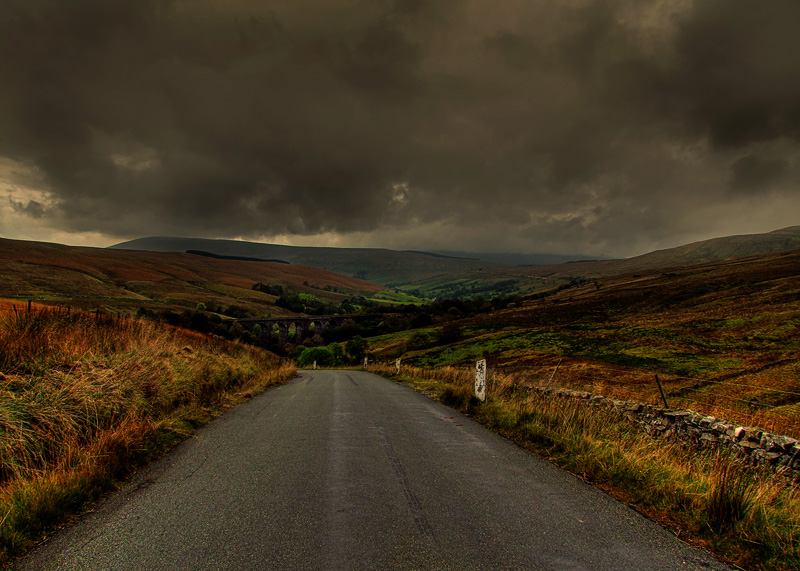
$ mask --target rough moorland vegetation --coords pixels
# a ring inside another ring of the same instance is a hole
[[[681,537],[710,548],[730,561],[749,569],[800,569],[800,489],[788,474],[760,469],[717,451],[699,450],[678,441],[653,437],[617,413],[563,399],[551,399],[528,387],[561,387],[660,404],[659,376],[671,407],[694,409],[708,415],[800,438],[800,252],[654,272],[578,281],[557,290],[517,300],[505,310],[474,313],[462,319],[459,307],[419,323],[417,328],[367,338],[368,355],[385,374],[411,383],[609,491],[675,530]],[[487,359],[494,389],[486,403],[480,405],[472,398],[475,360]],[[402,374],[396,377],[393,360],[401,358]]]
[[[734,456],[712,448],[702,450],[678,439],[655,438],[627,419],[622,411],[588,405],[574,399],[554,398],[536,391],[519,391],[518,379],[498,373],[493,376],[486,402],[481,404],[474,396],[474,373],[450,367],[423,369],[404,367],[399,376],[391,366],[378,366],[374,371],[407,384],[459,410],[586,480],[600,487],[671,529],[683,540],[710,549],[729,562],[753,570],[800,570],[800,487],[788,474],[754,466]]]
[[[800,255],[796,252],[644,274],[631,274],[578,283],[546,296],[529,297],[508,310],[476,314],[468,318],[433,323],[416,329],[368,338],[370,355],[382,361],[400,357],[406,364],[424,367],[458,366],[472,367],[477,359],[487,358],[490,369],[516,374],[519,383],[537,384],[551,381],[552,385],[650,402],[662,402],[655,376],[659,376],[671,406],[685,408],[800,438]]]
[[[150,321],[33,306],[30,310],[7,303],[0,307],[0,525],[0,563],[23,550],[44,533],[109,488],[133,469],[174,445],[212,417],[269,386],[293,378],[296,370],[262,349],[223,341]]]

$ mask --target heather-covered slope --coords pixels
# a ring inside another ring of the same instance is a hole
[[[384,288],[376,284],[312,267],[281,263],[218,259],[183,253],[166,253],[73,247],[58,244],[0,239],[0,291],[4,297],[66,302],[76,305],[122,309],[143,307],[176,308],[193,308],[199,303],[222,305],[235,304],[250,312],[281,311],[272,304],[276,297],[251,289],[258,282],[287,286],[293,290],[333,301],[340,301],[350,295],[372,295]]]
[[[292,263],[312,266],[351,276],[355,276],[383,284],[402,283],[440,274],[470,270],[498,265],[472,258],[463,258],[428,253],[372,248],[345,248],[301,247],[229,240],[214,240],[194,238],[148,237],[110,246],[114,249],[128,249],[170,252],[184,252],[190,250],[210,252],[216,254],[281,260]]]

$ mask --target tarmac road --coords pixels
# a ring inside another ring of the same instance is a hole
[[[629,570],[729,569],[708,555],[684,544],[664,529],[594,488],[481,427],[469,419],[402,386],[361,371],[305,371],[293,382],[266,392],[211,423],[158,462],[137,474],[132,481],[76,524],[58,534],[17,564],[18,569],[156,570],[285,569],[455,569]]]

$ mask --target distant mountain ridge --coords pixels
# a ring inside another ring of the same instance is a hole
[[[736,235],[711,239],[692,243],[674,248],[656,251],[631,259],[640,261],[655,260],[668,262],[672,265],[693,265],[708,262],[740,257],[773,253],[777,253],[800,249],[800,226],[793,226],[761,234]]]
[[[567,256],[540,254],[481,254],[435,250],[431,252],[406,251],[372,248],[341,248],[289,246],[230,240],[166,237],[146,237],[114,245],[109,248],[166,252],[204,251],[218,256],[269,259],[310,266],[411,291],[418,290],[431,297],[449,295],[455,284],[468,284],[473,290],[490,296],[516,289],[521,292],[543,289],[577,278],[591,278],[665,268],[695,265],[735,258],[800,250],[800,226],[793,226],[766,233],[721,237],[656,251],[627,259],[586,261],[587,256]]]
[[[282,260],[290,263],[311,266],[383,284],[405,283],[430,276],[498,266],[490,262],[435,253],[369,248],[342,248],[290,246],[231,240],[172,237],[146,237],[114,245],[109,248],[166,252],[202,251],[224,256]]]
[[[664,268],[698,265],[711,262],[768,254],[782,253],[800,249],[800,226],[793,226],[766,233],[738,235],[720,237],[656,251],[630,258],[618,260],[576,263],[538,267],[529,269],[530,275],[542,275],[566,277],[584,277],[589,278]]]
[[[539,253],[535,254],[505,253],[506,252],[474,253],[435,250],[432,254],[466,258],[473,258],[505,266],[534,266],[551,265],[565,263],[572,263],[582,261],[595,261],[612,259],[605,256],[591,256],[578,254],[574,255],[548,254]]]

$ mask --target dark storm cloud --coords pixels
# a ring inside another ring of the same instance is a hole
[[[674,232],[684,208],[702,209],[730,196],[757,193],[792,181],[800,127],[800,4],[793,0],[757,4],[745,0],[651,1],[424,2],[420,0],[323,2],[189,1],[9,0],[0,14],[0,156],[34,165],[46,182],[51,204],[29,209],[30,216],[50,216],[62,229],[98,231],[116,235],[183,234],[211,236],[342,233],[438,223],[473,228],[473,234],[516,236],[516,243],[573,244],[576,249],[593,244],[614,249],[629,242],[632,232],[647,232],[654,240]]]
[[[11,205],[14,210],[36,219],[42,218],[45,214],[45,209],[44,205],[34,200],[31,200],[26,203],[16,201],[12,201]]]
[[[745,0],[737,0],[729,2],[697,2],[695,10],[682,24],[676,43],[683,67],[679,76],[682,101],[691,120],[708,131],[712,142],[718,147],[741,147],[753,142],[783,137],[797,141],[800,136],[800,96],[800,37],[797,33],[797,26],[800,21],[800,4],[787,0],[756,4]]]
[[[759,191],[770,188],[784,179],[789,167],[788,162],[782,159],[777,159],[751,154],[735,161],[731,168],[732,175],[731,188],[738,191],[747,192]]]

